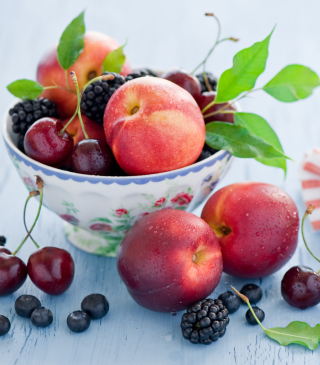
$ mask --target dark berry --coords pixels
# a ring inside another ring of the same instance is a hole
[[[246,296],[249,300],[251,304],[255,304],[259,302],[261,300],[262,296],[262,291],[260,287],[254,284],[245,284],[240,291],[240,293]]]
[[[129,74],[125,77],[126,81],[129,81],[138,78],[147,76],[151,76],[155,77],[157,76],[155,72],[149,69],[143,68],[141,69],[137,69],[133,71],[133,72]]]
[[[83,114],[100,124],[104,123],[103,122],[104,110],[110,98],[113,94],[120,86],[124,84],[126,80],[123,76],[113,72],[106,72],[101,75],[106,75],[110,74],[116,77],[112,80],[99,80],[94,82],[87,87],[84,92],[81,99],[81,110]]]
[[[30,318],[32,313],[36,308],[40,308],[41,307],[41,303],[35,296],[29,295],[23,295],[19,297],[18,297],[15,303],[15,310],[18,315],[22,317],[29,318]]]
[[[86,313],[82,311],[75,311],[70,314],[69,315],[67,319],[67,324],[70,330],[74,332],[79,333],[86,331],[89,328],[91,320],[87,313]]]
[[[6,238],[4,236],[0,236],[0,246],[4,246],[6,242]]]
[[[6,335],[9,331],[11,327],[11,324],[8,318],[2,315],[0,315],[0,336],[2,336]]]
[[[265,317],[265,314],[263,310],[257,307],[252,307],[253,310],[256,316],[259,320],[260,322],[264,322],[263,321]],[[251,325],[258,325],[258,323],[251,312],[249,308],[246,313],[246,318],[247,322]]]
[[[46,117],[51,117],[58,118],[58,115],[55,104],[49,100],[43,97],[33,100],[25,100],[14,105],[12,109],[9,110],[9,114],[11,117],[12,123],[12,129],[14,133],[19,134],[18,143],[18,148],[24,152],[23,145],[23,138],[27,131],[31,126],[35,122],[39,119]]]
[[[224,293],[220,295],[219,295],[218,299],[220,299],[223,303],[224,305],[227,309],[230,314],[236,312],[239,308],[242,303],[242,300],[236,295],[230,291],[228,291]]]
[[[109,309],[109,303],[105,296],[101,294],[92,294],[87,296],[83,299],[83,300],[81,304],[81,310],[87,314],[88,314],[91,319],[99,319],[103,317],[108,313]]]
[[[36,308],[32,313],[30,319],[31,317],[31,320],[32,324],[38,327],[46,327],[50,325],[53,321],[53,316],[51,311],[50,310],[43,307],[39,307],[41,308]]]
[[[212,73],[208,72],[206,72],[206,76],[209,84],[210,84],[212,90],[209,90],[205,81],[204,75],[205,74],[201,73],[195,76],[198,78],[201,86],[201,92],[214,91],[216,91],[217,87],[217,79]]]
[[[205,299],[197,302],[188,308],[186,313],[183,314],[181,322],[181,329],[183,337],[194,344],[204,344],[208,345],[217,340],[225,334],[226,328],[229,322],[228,312],[227,308],[223,305],[222,301],[218,299],[215,300],[211,299]]]

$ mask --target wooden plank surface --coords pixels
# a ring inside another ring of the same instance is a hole
[[[259,327],[251,327],[245,323],[245,306],[233,315],[225,337],[210,346],[193,346],[182,338],[179,326],[181,314],[174,316],[152,312],[139,307],[129,296],[116,271],[115,260],[86,254],[70,245],[62,234],[62,220],[44,208],[34,234],[41,245],[53,245],[68,249],[74,258],[76,265],[76,278],[69,291],[57,298],[43,294],[28,280],[22,288],[11,296],[0,298],[0,314],[7,315],[12,322],[12,329],[7,336],[0,338],[0,363],[7,365],[20,364],[45,365],[66,364],[70,365],[105,364],[211,364],[215,363],[234,364],[319,364],[319,349],[312,352],[296,344],[284,348],[266,337]],[[233,55],[236,51],[264,38],[277,23],[276,30],[271,41],[267,70],[257,85],[262,85],[284,66],[291,63],[303,63],[320,72],[319,21],[320,3],[310,0],[302,2],[294,0],[260,2],[255,0],[195,1],[105,1],[74,1],[58,0],[51,2],[36,0],[2,1],[0,3],[0,114],[2,115],[13,98],[5,89],[6,85],[19,78],[34,78],[37,63],[42,54],[55,43],[70,20],[86,7],[86,19],[87,29],[102,31],[117,39],[122,45],[129,36],[126,52],[132,64],[160,68],[182,66],[190,70],[201,61],[214,40],[216,28],[212,20],[202,16],[205,11],[213,11],[219,16],[223,26],[222,36],[240,37],[241,43],[221,45],[208,63],[208,69],[218,75],[231,65]],[[263,166],[254,161],[236,160],[218,188],[239,181],[252,180],[268,182],[280,186],[294,199],[302,216],[304,209],[297,173],[298,165],[306,149],[320,145],[319,94],[318,89],[312,98],[291,105],[283,104],[260,92],[242,103],[243,110],[258,113],[267,119],[280,136],[285,152],[298,163],[288,163],[288,173],[285,181],[281,171]],[[299,246],[292,260],[279,272],[265,279],[252,281],[262,286],[264,295],[260,305],[266,312],[265,326],[286,326],[292,320],[303,320],[313,326],[320,321],[320,306],[303,311],[289,307],[283,300],[280,293],[280,282],[287,268],[299,263],[319,269],[318,265],[306,251],[299,235]],[[22,212],[27,193],[6,153],[2,139],[0,143],[0,234],[7,236],[9,249],[17,247],[24,235]],[[79,309],[82,298],[93,291],[105,294],[110,302],[110,313],[100,321],[93,321],[88,331],[82,334],[71,333],[66,325],[66,318],[71,311]],[[54,321],[50,327],[40,330],[31,325],[29,320],[16,317],[14,310],[14,300],[23,293],[35,294],[53,313]],[[214,293],[213,298],[228,289],[230,284],[239,288],[248,281],[224,275]],[[306,225],[306,235],[315,254],[320,254],[319,233],[314,233],[308,221]],[[34,249],[31,242],[27,242],[20,254],[25,261]],[[37,203],[31,202],[27,221],[32,222],[37,207]]]

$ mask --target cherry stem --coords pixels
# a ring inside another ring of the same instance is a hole
[[[221,31],[221,24],[218,18],[212,13],[205,13],[206,17],[207,16],[213,17],[216,21],[218,26],[218,31],[216,41],[213,46],[209,51],[207,55],[203,61],[190,73],[193,74],[203,65],[203,71],[205,74],[205,69],[206,63],[208,59],[213,52],[217,45],[225,41],[230,40],[236,42],[239,40],[239,39],[231,37],[220,39]]]
[[[312,256],[319,262],[320,262],[320,259],[316,256],[313,253],[308,246],[304,235],[304,222],[307,216],[312,213],[315,208],[316,207],[311,204],[310,204],[307,209],[303,217],[301,227],[301,231],[304,243],[307,249]]]
[[[68,72],[66,69],[65,72],[66,86],[67,90],[71,90],[70,89],[68,77]]]
[[[253,316],[262,329],[265,331],[266,329],[261,323],[257,317],[254,311],[253,310],[248,298],[244,295],[242,294],[232,286],[231,285],[232,290],[247,304]]]
[[[25,228],[28,233],[28,229],[26,223],[26,211],[27,205],[30,199],[34,196],[36,196],[40,194],[39,191],[35,190],[30,192],[28,197],[25,203],[23,215],[23,219]],[[30,234],[29,236],[30,238],[33,242],[37,248],[41,248],[40,247],[36,242]]]
[[[19,246],[12,254],[12,255],[16,255],[23,245],[28,238],[31,234],[36,224],[39,217],[42,205],[43,197],[43,183],[42,179],[38,176],[37,177],[37,184],[39,191],[40,197],[40,201],[38,211],[34,222],[30,230]],[[35,240],[34,242],[37,246],[39,248],[40,246],[35,243]],[[27,201],[30,197],[30,194],[28,198]]]

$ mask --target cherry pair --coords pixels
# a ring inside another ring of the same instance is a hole
[[[0,296],[11,294],[20,288],[24,283],[28,275],[34,284],[43,291],[48,294],[57,295],[62,293],[67,290],[73,281],[74,273],[74,263],[70,254],[65,250],[55,247],[46,247],[40,248],[39,246],[30,235],[39,217],[42,205],[43,197],[43,183],[40,177],[37,176],[37,184],[39,192],[35,191],[30,193],[25,205],[24,214],[24,224],[25,222],[25,215],[27,203],[32,196],[40,195],[40,202],[38,212],[35,220],[30,230],[18,248],[12,253],[7,249],[0,246]],[[32,239],[38,250],[29,257],[27,265],[19,258],[15,256],[29,236]]]

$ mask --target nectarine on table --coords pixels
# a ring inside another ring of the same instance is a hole
[[[218,285],[222,272],[222,259],[221,250],[217,238],[206,222],[193,214],[184,211],[172,209],[163,209],[144,216],[128,231],[120,246],[117,258],[118,271],[130,294],[137,303],[146,308],[161,312],[173,312],[185,309],[191,304],[200,299],[206,298]]]
[[[256,182],[243,182],[229,185],[219,190],[210,197],[203,209],[201,216],[210,226],[216,234],[222,250],[224,272],[238,277],[249,278],[258,278],[267,276],[279,270],[292,256],[296,248],[298,240],[299,220],[297,208],[292,199],[281,189],[273,185]]]

